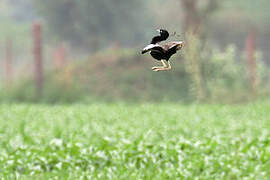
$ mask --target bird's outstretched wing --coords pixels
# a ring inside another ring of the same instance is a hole
[[[183,42],[181,41],[171,41],[173,42],[169,42],[163,45],[162,46],[164,50],[169,51],[171,49],[175,49],[181,47],[183,47]],[[180,45],[182,46],[179,46]]]
[[[143,54],[149,51],[154,51],[163,52],[163,48],[158,44],[152,44],[148,45],[143,49],[141,53]]]

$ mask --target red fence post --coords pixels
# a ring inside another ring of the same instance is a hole
[[[247,61],[247,65],[249,73],[249,77],[251,90],[253,96],[255,97],[257,93],[257,89],[256,68],[255,51],[256,47],[256,43],[255,32],[252,30],[251,30],[248,35],[247,39],[246,40],[246,45]]]
[[[12,43],[10,39],[7,39],[6,42],[6,85],[8,88],[11,84],[12,78],[12,57],[13,59],[12,52]]]
[[[33,31],[34,47],[33,51],[34,57],[34,66],[35,76],[36,90],[37,96],[39,99],[42,95],[43,83],[43,69],[42,46],[42,27],[40,23],[38,22],[37,22],[33,24]]]

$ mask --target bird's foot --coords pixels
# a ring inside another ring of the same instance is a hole
[[[163,67],[160,67],[152,69],[154,72],[164,71],[165,69]]]
[[[167,68],[161,67],[163,68],[156,68],[152,70],[156,72],[163,71],[170,71],[171,69],[172,68]]]
[[[159,69],[164,68],[160,66],[161,67],[157,66],[154,66],[156,67],[152,67],[152,70]]]

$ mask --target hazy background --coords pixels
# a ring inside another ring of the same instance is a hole
[[[270,0],[228,0],[224,1],[218,0],[85,0],[76,1],[72,0],[0,0],[0,101],[38,102],[55,103],[108,101],[125,101],[136,102],[140,101],[209,102],[227,103],[242,102],[268,97],[269,93],[269,65],[270,29]],[[151,71],[151,67],[157,64],[149,55],[141,55],[139,50],[149,43],[152,37],[156,35],[156,28],[166,28],[172,35],[175,31],[179,36],[172,36],[168,40],[184,40],[187,44],[184,49],[172,58],[173,71],[156,73]],[[36,85],[33,52],[33,38],[32,27],[34,22],[40,22],[42,26],[43,48],[43,72],[42,89],[37,90]]]

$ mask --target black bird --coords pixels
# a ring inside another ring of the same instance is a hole
[[[160,36],[157,36],[153,38],[150,44],[145,47],[142,51],[142,55],[143,54],[150,51],[150,55],[155,59],[162,62],[163,66],[157,67],[152,67],[152,70],[157,72],[160,71],[166,71],[171,70],[171,66],[169,61],[170,57],[174,54],[184,46],[184,42],[182,41],[176,41],[168,42],[164,44],[159,44],[159,42],[166,40],[169,36],[169,32],[163,29],[162,29],[157,31],[161,32],[160,33]],[[167,65],[166,63],[165,61],[167,61]]]

